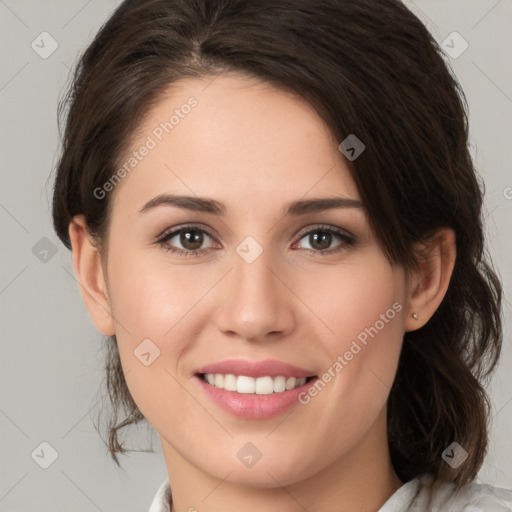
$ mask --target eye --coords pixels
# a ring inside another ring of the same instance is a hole
[[[302,235],[301,240],[305,238],[310,245],[309,252],[314,255],[319,254],[331,254],[342,250],[348,246],[353,246],[355,243],[355,238],[351,235],[341,230],[325,226],[316,226],[316,227]],[[340,240],[340,243],[333,248],[329,248],[335,239]]]
[[[163,246],[166,250],[180,255],[189,256],[193,255],[198,256],[208,251],[208,249],[200,249],[206,238],[214,239],[213,237],[207,230],[193,226],[185,226],[164,234],[156,241],[159,245]],[[181,244],[182,249],[175,247],[176,244]]]

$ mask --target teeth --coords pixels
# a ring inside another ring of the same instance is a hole
[[[286,381],[286,390],[290,390],[294,388],[296,384],[296,378],[294,377],[289,377]]]
[[[235,375],[227,374],[229,375],[225,375],[224,380],[224,389],[230,391],[237,391],[237,379]]]
[[[293,389],[302,386],[306,383],[306,377],[300,377],[302,378],[278,376],[276,377],[266,376],[255,378],[247,376],[236,376],[232,374],[204,374],[204,380],[213,386],[230,391],[235,391],[242,394],[271,394]]]
[[[215,374],[214,379],[214,383],[215,387],[223,388],[224,384],[224,375],[220,374]]]
[[[237,381],[237,387],[236,389],[238,393],[254,393],[255,391],[256,379],[246,376],[238,376]]]
[[[273,392],[273,378],[269,376],[267,377],[261,377],[256,379],[255,384],[255,390],[256,394],[272,394]]]
[[[281,392],[285,391],[286,387],[286,378],[281,376],[279,376],[274,378],[273,383],[273,388],[274,392]]]

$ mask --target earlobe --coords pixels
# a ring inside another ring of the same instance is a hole
[[[453,229],[446,227],[442,227],[426,243],[416,247],[418,251],[418,270],[411,282],[404,326],[406,332],[419,329],[429,321],[441,303],[448,289],[456,258],[456,238]]]
[[[111,308],[108,296],[106,281],[101,263],[101,258],[98,249],[91,240],[88,231],[86,221],[83,215],[78,215],[73,218],[69,225],[68,230],[72,247],[73,267],[79,283],[83,299],[91,317],[97,328],[104,334],[110,336],[115,334],[115,328],[111,312]]]

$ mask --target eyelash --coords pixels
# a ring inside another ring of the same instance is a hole
[[[167,251],[178,255],[187,257],[192,256],[200,257],[204,253],[208,252],[210,249],[194,250],[187,250],[179,249],[166,245],[168,241],[177,235],[188,230],[195,231],[207,234],[211,239],[215,240],[215,237],[206,229],[191,225],[187,225],[163,234],[157,239],[156,243]],[[304,249],[312,256],[333,254],[342,250],[347,247],[351,247],[355,245],[356,241],[354,237],[334,228],[323,225],[318,225],[300,236],[299,240],[313,233],[318,232],[331,233],[340,239],[342,243],[332,249],[322,250]]]

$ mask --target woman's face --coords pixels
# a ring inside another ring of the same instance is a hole
[[[170,93],[149,112],[121,164],[130,170],[109,193],[113,202],[106,265],[106,282],[122,364],[129,390],[142,413],[160,435],[168,464],[188,464],[215,477],[253,486],[289,485],[333,465],[354,464],[386,442],[386,402],[395,374],[403,335],[407,285],[402,268],[391,266],[378,244],[338,144],[311,106],[302,100],[248,78],[225,74],[216,78],[184,80],[174,85]],[[206,207],[200,211],[165,202],[170,196],[191,198],[186,204]],[[339,206],[326,209],[309,201],[343,199]],[[229,390],[206,383],[201,373],[218,374],[209,378]],[[305,383],[288,377],[315,377]],[[226,362],[225,366],[204,368]]]

